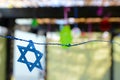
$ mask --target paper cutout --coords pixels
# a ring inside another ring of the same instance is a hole
[[[28,46],[27,47],[19,46],[20,45],[17,46],[21,54],[21,55],[18,60],[18,62],[20,62],[26,64],[30,72],[35,68],[33,67],[36,67],[42,70],[42,67],[40,63],[40,59],[42,58],[43,54],[37,50],[35,48],[34,44],[32,40],[30,40]],[[36,59],[34,63],[28,61],[25,56],[28,51],[30,51],[34,53],[36,57]]]
[[[99,7],[97,11],[97,15],[100,16],[102,16],[103,12],[103,7]]]
[[[37,19],[33,19],[32,23],[32,27],[35,28],[39,25],[37,21]]]
[[[74,27],[72,30],[72,34],[73,38],[79,38],[81,34],[81,30],[77,27]]]
[[[69,25],[65,25],[61,31],[60,34],[60,41],[63,45],[67,45],[67,46],[63,46],[64,48],[68,47],[68,43],[69,44],[71,44],[72,40],[71,30]]]
[[[107,31],[111,29],[111,26],[109,22],[109,17],[108,19],[107,17],[103,19],[100,24],[100,30],[103,31]]]

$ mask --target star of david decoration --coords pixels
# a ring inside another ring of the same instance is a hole
[[[36,50],[36,49],[32,40],[30,40],[28,45],[26,46],[28,47],[25,47],[17,45],[17,46],[19,50],[21,55],[18,60],[18,62],[20,62],[26,64],[30,72],[36,67],[37,67],[37,68],[42,70],[42,67],[40,63],[40,59],[41,59],[43,55],[40,51]],[[35,54],[36,58],[36,59],[33,64],[32,62],[31,62],[27,60],[27,58],[25,56],[28,51],[33,52]]]

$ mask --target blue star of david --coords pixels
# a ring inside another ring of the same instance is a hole
[[[43,54],[37,50],[35,49],[34,44],[32,40],[30,40],[28,46],[27,47],[19,46],[20,45],[17,46],[21,54],[21,55],[18,60],[18,62],[20,62],[26,64],[30,72],[35,68],[33,67],[36,67],[42,70],[42,67],[40,63],[40,59],[42,58]],[[28,50],[29,51],[30,51],[34,53],[36,57],[36,59],[34,63],[28,61],[25,56]]]

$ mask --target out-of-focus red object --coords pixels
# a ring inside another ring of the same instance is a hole
[[[81,34],[82,37],[86,36],[86,32],[82,31]]]
[[[109,18],[105,18],[101,21],[100,26],[100,30],[102,31],[106,31],[110,30],[111,26],[109,22]]]

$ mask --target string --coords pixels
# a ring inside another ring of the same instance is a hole
[[[64,20],[66,20],[67,22],[66,24],[68,24],[68,18],[68,12],[70,12],[70,8],[68,7],[64,7]]]
[[[92,24],[90,23],[88,23],[88,29],[89,35],[89,39],[91,39],[92,35]]]
[[[103,14],[103,7],[100,6],[97,11],[97,15],[100,16]]]
[[[41,43],[33,42],[34,44],[41,45],[52,45],[65,46],[69,47],[82,45],[85,44],[92,42],[108,42],[114,44],[112,43],[117,44],[120,46],[120,43],[112,41],[98,40],[90,40],[88,41],[81,42],[79,43],[71,44],[67,44],[53,43]],[[6,36],[0,35],[0,37],[8,39],[21,41],[28,42],[30,43],[31,41],[30,40],[26,40],[14,37],[15,36]]]
[[[74,18],[78,18],[78,8],[76,6],[74,9]],[[78,27],[78,24],[76,23],[73,25],[76,27]]]

